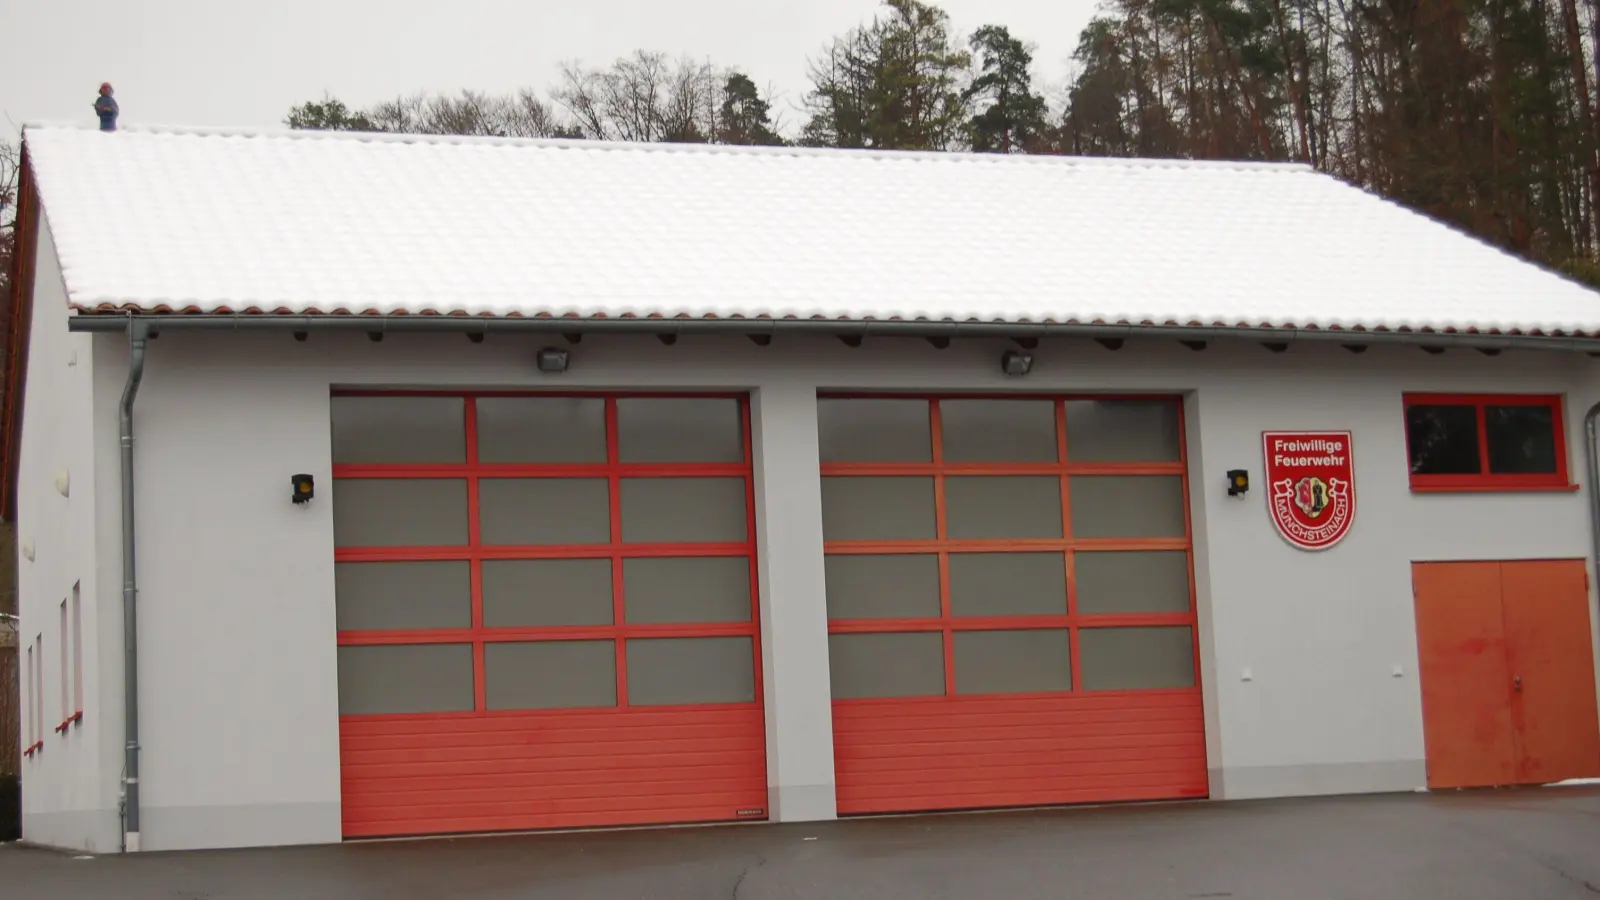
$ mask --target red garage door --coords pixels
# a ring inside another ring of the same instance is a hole
[[[344,834],[352,837],[762,818],[766,800],[747,406],[743,397],[361,393],[332,398],[333,492]]]
[[[845,814],[1206,796],[1208,791],[1201,696],[1197,681],[1185,462],[1180,403],[1172,398],[1004,398],[837,397],[820,400],[823,500],[838,805]]]

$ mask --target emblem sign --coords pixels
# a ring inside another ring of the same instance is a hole
[[[1263,432],[1265,472],[1268,494],[1269,514],[1280,533],[1290,544],[1305,550],[1324,550],[1339,542],[1350,530],[1355,510],[1355,496],[1351,432]]]

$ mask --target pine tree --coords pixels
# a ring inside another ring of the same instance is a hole
[[[978,108],[968,121],[967,128],[971,149],[981,152],[1038,152],[1046,146],[1048,104],[1033,90],[1031,71],[1032,53],[1003,26],[986,25],[978,29],[969,42],[978,64],[979,73],[966,90],[963,101]]]

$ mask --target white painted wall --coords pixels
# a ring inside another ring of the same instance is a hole
[[[97,446],[92,439],[94,375],[91,338],[66,332],[67,301],[48,221],[43,221],[38,242],[18,484],[18,578],[22,680],[26,691],[27,648],[39,636],[42,644],[43,750],[23,760],[23,831],[25,840],[89,851],[116,851],[120,840],[117,771],[105,765],[107,746],[120,745],[121,711],[105,692],[105,667],[119,665],[120,653],[108,656],[99,636],[120,624],[120,611],[107,605],[107,596],[115,598],[116,582],[106,582],[97,561]],[[79,583],[83,638],[84,717],[59,734],[54,730],[72,710],[62,711],[62,657],[70,637],[60,626],[60,604],[70,596],[74,583]],[[31,698],[24,697],[22,732],[26,747]],[[66,476],[68,495],[58,492],[57,476]]]
[[[1554,392],[1568,394],[1569,456],[1578,478],[1583,459],[1577,421],[1600,390],[1587,357],[1513,352],[1493,359],[1465,350],[1434,358],[1416,350],[1375,348],[1361,356],[1309,343],[1278,356],[1249,343],[1196,353],[1172,343],[1139,343],[1113,353],[1090,342],[1045,341],[1032,376],[1011,381],[997,371],[1003,343],[978,339],[938,351],[922,341],[878,339],[852,350],[832,339],[779,338],[765,349],[740,338],[685,337],[669,348],[650,338],[586,337],[564,376],[539,375],[532,351],[556,338],[493,336],[477,346],[458,336],[393,335],[375,344],[358,335],[316,335],[302,344],[285,335],[168,333],[153,343],[137,416],[146,844],[151,849],[338,840],[339,806],[331,521],[327,502],[296,509],[288,501],[290,474],[312,472],[325,494],[330,478],[327,392],[347,386],[750,390],[755,398],[764,638],[772,806],[784,818],[826,818],[832,780],[819,512],[815,499],[815,390],[1166,391],[1187,393],[1205,690],[1214,797],[1410,789],[1424,784],[1422,732],[1409,569],[1411,560],[1587,556],[1586,494],[1412,495],[1407,488],[1400,398],[1403,390]],[[1225,497],[1224,470],[1244,466],[1261,483],[1260,431],[1297,428],[1353,430],[1359,511],[1351,535],[1334,550],[1315,555],[1292,549],[1275,535],[1259,487],[1242,501]],[[125,369],[123,337],[96,337],[97,403]],[[101,570],[116,512],[115,479],[99,478]],[[96,447],[114,446],[115,418],[96,408]]]

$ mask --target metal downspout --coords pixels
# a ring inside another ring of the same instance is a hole
[[[1596,402],[1587,412],[1584,420],[1585,448],[1591,527],[1592,555],[1596,577],[1600,579],[1600,450],[1597,446],[1597,432],[1600,432],[1600,402]]]
[[[122,803],[123,835],[122,848],[124,852],[137,852],[140,848],[139,753],[139,725],[137,643],[137,591],[135,541],[133,406],[143,374],[149,326],[141,322],[131,322],[129,371],[120,406],[121,497],[122,531],[125,747]]]

